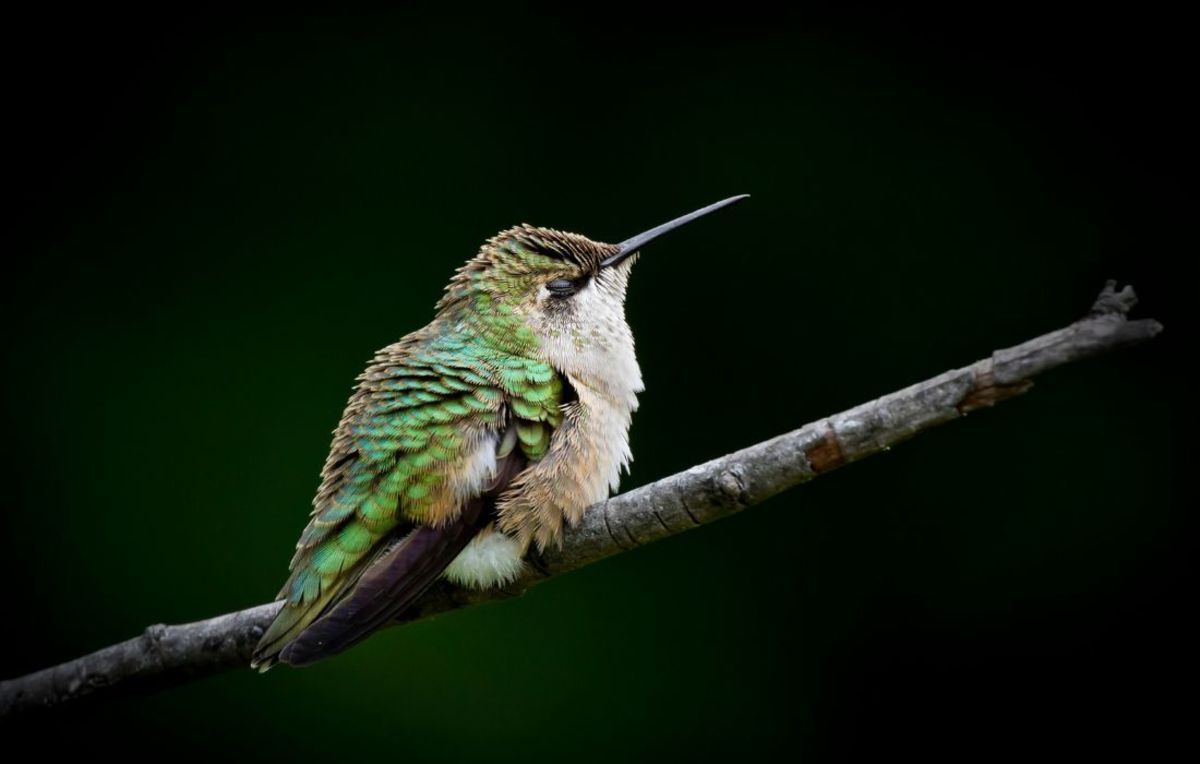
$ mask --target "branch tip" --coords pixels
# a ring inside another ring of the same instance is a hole
[[[1136,293],[1131,284],[1127,285],[1121,289],[1117,289],[1118,282],[1114,279],[1109,279],[1094,302],[1088,314],[1090,318],[1109,316],[1125,318],[1138,301]]]

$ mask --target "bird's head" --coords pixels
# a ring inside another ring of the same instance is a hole
[[[471,330],[481,334],[492,344],[518,354],[539,356],[573,376],[586,378],[603,373],[603,366],[632,361],[632,336],[624,317],[624,303],[629,273],[641,247],[667,232],[742,199],[745,195],[726,199],[670,221],[617,244],[600,243],[578,234],[524,225],[505,230],[487,241],[476,256],[458,269],[437,307],[439,314],[453,321],[468,321]]]

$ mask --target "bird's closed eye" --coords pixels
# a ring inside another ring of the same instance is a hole
[[[546,283],[546,287],[552,297],[561,298],[569,297],[577,292],[584,282],[559,278]]]

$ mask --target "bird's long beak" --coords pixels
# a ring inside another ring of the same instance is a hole
[[[639,250],[641,247],[666,233],[727,206],[749,197],[748,193],[725,199],[689,213],[630,238],[617,245],[618,249],[617,253],[600,262],[601,268],[617,265]]]

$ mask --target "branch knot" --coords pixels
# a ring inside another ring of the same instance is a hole
[[[716,484],[721,494],[739,506],[748,506],[749,502],[745,484],[745,480],[740,467],[732,466],[720,472],[716,479]]]

